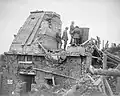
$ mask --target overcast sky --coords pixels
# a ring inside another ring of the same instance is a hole
[[[63,23],[63,28],[70,25],[71,21],[75,21],[75,25],[77,25],[83,27],[83,26],[91,28],[90,29],[90,37],[94,37],[99,36],[101,39],[108,40],[111,42],[120,43],[120,0],[0,0],[0,45],[1,45],[0,49],[0,53],[7,52],[13,40],[13,35],[17,33],[20,27],[22,26],[29,15],[30,13],[30,11],[42,10],[49,11],[53,11],[61,15],[61,19]]]

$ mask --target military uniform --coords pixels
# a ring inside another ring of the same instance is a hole
[[[63,33],[62,39],[64,40],[64,51],[66,48],[67,43],[68,39],[68,36],[66,28]]]
[[[62,43],[61,38],[61,36],[57,31],[56,35],[57,47],[57,48],[61,48]]]
[[[74,43],[78,45],[79,44],[80,34],[80,29],[76,27],[75,28],[73,32],[73,35]]]
[[[73,35],[74,25],[71,25],[70,28],[69,34],[71,35],[71,39],[70,44],[74,43],[73,42]]]
[[[70,32],[69,30],[70,35],[73,35],[74,25],[71,25],[70,28]]]

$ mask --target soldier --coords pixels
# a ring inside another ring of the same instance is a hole
[[[74,43],[75,45],[79,45],[80,34],[80,30],[78,26],[77,25],[73,31],[73,35]]]
[[[107,41],[105,45],[105,49],[108,49],[109,47],[109,41]]]
[[[68,27],[66,27],[63,33],[62,40],[64,40],[64,49],[65,51],[66,47],[68,39],[68,34],[67,33]]]
[[[70,34],[71,35],[71,39],[70,44],[73,44],[73,35],[74,25],[74,21],[72,21],[70,27],[69,35]]]
[[[100,37],[97,36],[97,47],[100,48],[100,46],[101,42]]]
[[[62,43],[61,39],[61,35],[58,31],[56,34],[57,47],[57,48],[61,48]]]

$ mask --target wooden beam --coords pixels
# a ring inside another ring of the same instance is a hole
[[[109,61],[113,62],[115,65],[118,64],[120,63],[115,60],[115,59],[108,57],[110,56],[107,56],[108,60]]]
[[[79,81],[81,80],[77,79],[76,79],[73,77],[61,74],[56,73],[54,72],[41,69],[37,68],[32,68],[35,70],[43,72],[50,74],[56,75],[62,77],[71,79]]]
[[[94,72],[95,75],[99,75],[108,76],[116,76],[120,77],[120,71],[117,69],[107,69],[109,70],[101,69],[95,69]]]
[[[107,55],[105,54],[103,54],[103,69],[107,69]]]
[[[120,58],[106,51],[104,53],[109,57],[115,60],[119,63],[120,63]]]
[[[92,54],[87,54],[85,67],[85,70],[87,70],[90,66],[92,62]]]
[[[109,84],[107,80],[106,75],[104,76],[103,74],[102,78],[102,82],[104,87],[103,87],[105,92],[104,93],[109,96],[113,96],[113,93]],[[105,54],[103,54],[103,70],[105,70],[107,69],[107,55]],[[103,71],[103,72],[104,72],[105,71]],[[110,70],[110,72],[111,72],[111,71]],[[108,73],[109,73],[109,72],[108,71]]]

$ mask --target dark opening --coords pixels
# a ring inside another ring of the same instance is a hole
[[[53,86],[53,80],[51,79],[46,79],[46,83],[51,86]]]
[[[102,68],[103,67],[102,62],[103,61],[96,58],[92,58],[92,66],[94,66],[96,68]],[[98,57],[98,58],[102,59],[101,56],[102,58],[102,53],[98,52],[95,48],[92,54],[92,56]]]
[[[21,78],[24,83],[25,81],[25,84],[22,89],[23,93],[26,92],[30,92],[31,90],[31,84],[34,83],[35,83],[35,76],[33,75],[21,75]]]

